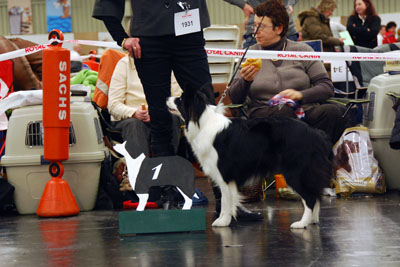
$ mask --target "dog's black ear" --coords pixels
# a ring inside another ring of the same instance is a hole
[[[213,84],[207,83],[202,86],[201,87],[199,91],[205,95],[207,100],[206,104],[207,103],[210,104],[215,105],[215,100],[214,89],[212,85]]]
[[[183,91],[182,98],[185,103],[189,103],[191,102],[187,100],[192,100],[195,96],[195,94],[197,90],[197,88],[194,88],[192,84],[191,83],[187,83],[182,87]]]
[[[188,103],[192,102],[195,97],[201,96],[201,97],[206,104],[215,104],[215,101],[214,90],[211,84],[212,83],[206,83],[199,88],[200,87],[194,87],[196,86],[192,83],[185,83],[182,88],[184,92],[182,95],[182,97],[186,103]]]

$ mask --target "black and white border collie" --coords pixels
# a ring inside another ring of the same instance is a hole
[[[241,205],[241,197],[238,191],[238,187],[255,178],[264,178],[271,174],[282,173],[286,180],[287,184],[301,196],[304,207],[304,212],[301,220],[292,224],[290,228],[305,228],[312,223],[319,223],[320,198],[323,188],[328,187],[332,176],[332,147],[326,136],[322,131],[312,128],[300,120],[280,117],[273,117],[247,120],[236,118],[227,118],[224,114],[224,107],[209,104],[210,94],[212,90],[208,85],[198,90],[186,90],[180,98],[172,97],[168,98],[167,105],[171,113],[179,116],[186,122],[185,135],[205,174],[209,176],[214,183],[220,187],[222,195],[220,216],[213,222],[212,226],[222,227],[229,226],[232,218],[236,216],[237,207]]]

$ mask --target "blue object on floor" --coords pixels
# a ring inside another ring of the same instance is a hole
[[[193,196],[192,199],[192,205],[206,205],[208,204],[208,200],[199,189],[195,188],[195,193],[198,197],[197,199],[196,196]]]
[[[199,189],[195,188],[195,193],[197,196],[198,197],[194,196],[192,198],[192,206],[201,206],[206,205],[208,204],[208,200]],[[184,204],[183,200],[182,202],[179,202],[179,207],[182,207]]]

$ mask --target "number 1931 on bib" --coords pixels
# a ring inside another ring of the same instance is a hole
[[[196,9],[179,12],[174,14],[175,36],[183,35],[201,31],[199,12],[199,9],[198,8]]]

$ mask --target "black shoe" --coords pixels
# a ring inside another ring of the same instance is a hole
[[[237,211],[236,221],[259,221],[263,220],[263,216],[261,212],[254,212],[243,209],[239,207]]]
[[[179,203],[179,202],[184,200],[182,196],[176,188],[177,187],[170,186],[166,186],[164,187],[163,187],[161,199],[162,205],[164,210],[178,209]]]
[[[177,203],[176,203],[172,201],[165,201],[163,204],[163,209],[166,210],[173,210],[178,209],[178,207]]]

